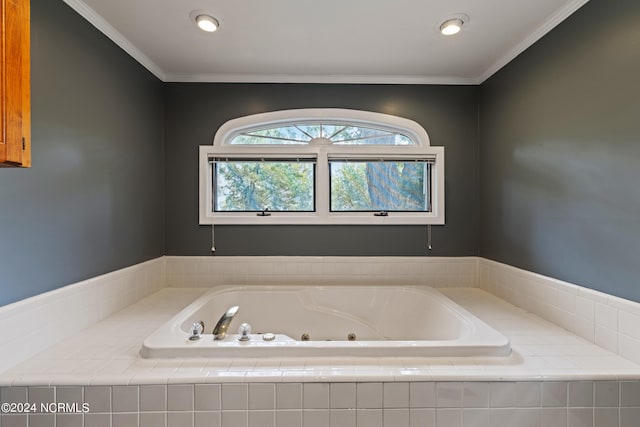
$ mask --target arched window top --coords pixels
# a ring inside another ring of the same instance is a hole
[[[430,145],[428,135],[424,128],[414,121],[408,119],[386,114],[358,110],[338,109],[296,109],[256,114],[231,120],[224,124],[217,132],[214,141],[214,146],[233,145],[358,145],[408,146],[426,147]]]

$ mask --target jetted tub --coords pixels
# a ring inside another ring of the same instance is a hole
[[[302,357],[335,356],[397,357],[435,356],[508,356],[512,348],[507,338],[434,289],[393,286],[244,286],[212,290],[195,301],[145,339],[140,352],[143,358],[197,357]],[[212,330],[220,317],[231,307],[238,305],[239,309],[230,326],[224,340],[213,340]],[[242,323],[249,323],[253,329],[249,341],[240,342],[236,332]],[[197,340],[190,340],[193,324],[200,321],[205,322],[205,333]],[[266,334],[275,334],[275,339],[271,341],[264,340]]]

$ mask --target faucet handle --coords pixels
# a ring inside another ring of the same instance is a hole
[[[241,336],[237,339],[240,341],[248,341],[250,340],[250,336],[252,329],[251,325],[248,323],[242,323],[238,329],[238,333]]]
[[[192,324],[191,329],[191,335],[188,339],[194,341],[200,339],[202,334],[204,330],[204,323],[205,322],[201,321],[200,322],[196,322]]]

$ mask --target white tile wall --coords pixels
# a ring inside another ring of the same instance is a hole
[[[0,339],[3,349],[0,353],[0,372],[22,361],[97,322],[164,287],[164,258],[158,258],[45,293],[11,304],[0,307]]]
[[[581,381],[548,383],[543,381],[505,383],[495,382],[429,382],[393,383],[288,383],[286,388],[280,383],[219,384],[198,385],[186,384],[155,385],[152,393],[148,386],[76,387],[0,387],[0,402],[5,403],[31,403],[53,397],[55,401],[63,403],[77,400],[90,403],[89,412],[51,415],[40,412],[31,415],[4,413],[0,415],[1,427],[21,426],[46,427],[62,426],[139,427],[237,427],[487,427],[491,426],[520,427],[636,427],[640,411],[640,381]],[[319,402],[313,399],[297,399],[298,395],[318,395],[320,402],[331,401],[327,408],[316,408]],[[153,411],[145,411],[143,407],[163,408],[168,397],[182,403]],[[113,402],[91,400],[98,395],[113,395]],[[498,406],[488,396],[497,391],[503,395]],[[270,408],[252,408],[252,391],[261,404]],[[273,408],[273,401],[287,402],[287,409]],[[360,402],[370,401],[375,408],[360,408]],[[137,395],[147,402],[137,407]],[[195,401],[205,400],[191,407],[194,396],[199,393]],[[543,396],[550,391],[555,396],[551,400]],[[231,406],[223,402],[242,402]],[[508,393],[515,395],[510,399],[505,398]],[[415,407],[411,402],[421,402]]]
[[[640,304],[586,288],[489,260],[479,258],[478,286],[511,303],[535,314],[587,340],[636,363],[640,362]]]
[[[284,285],[288,284],[331,285],[357,284],[362,285],[425,285],[438,288],[451,287],[477,287],[478,257],[447,258],[443,257],[256,257],[178,257],[166,256],[166,285],[170,287],[210,287],[222,285]]]

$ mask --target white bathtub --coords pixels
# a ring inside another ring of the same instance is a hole
[[[302,357],[335,356],[399,357],[431,356],[508,356],[511,349],[507,338],[434,289],[393,286],[333,286],[327,287],[299,286],[245,286],[212,290],[195,301],[145,339],[140,352],[143,358],[197,357]],[[236,304],[240,308],[230,325],[229,333],[224,340],[213,340],[212,329],[225,311]],[[245,322],[252,326],[251,340],[244,342],[238,341],[237,328]],[[203,320],[205,324],[205,332],[199,340],[189,340],[192,324]],[[265,333],[273,333],[277,337],[272,341],[262,340]],[[347,341],[348,334],[355,334],[356,341]],[[303,334],[308,334],[310,341],[300,340]]]

